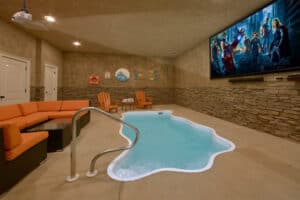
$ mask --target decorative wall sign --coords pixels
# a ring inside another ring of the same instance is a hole
[[[148,76],[149,80],[158,80],[158,70],[152,70],[148,71]]]
[[[130,77],[130,73],[127,69],[123,68],[118,69],[115,73],[115,77],[118,81],[123,82],[128,81]]]
[[[138,70],[134,71],[133,74],[134,80],[149,80],[153,81],[154,80],[158,80],[159,78],[159,71],[156,69],[147,71],[143,70],[145,71]]]
[[[144,74],[141,72],[136,71],[132,74],[134,75],[134,80],[141,80],[145,79]]]
[[[104,78],[107,79],[111,79],[111,72],[109,71],[105,71],[104,74]]]
[[[90,76],[89,75],[88,82],[90,85],[98,85],[100,82],[100,77],[94,74]]]

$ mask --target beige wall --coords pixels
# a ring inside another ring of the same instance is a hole
[[[176,103],[193,109],[202,112],[245,126],[256,129],[276,135],[285,137],[289,137],[296,140],[300,140],[300,86],[299,82],[291,81],[287,81],[287,76],[293,74],[299,74],[300,70],[289,72],[258,75],[264,77],[264,81],[260,82],[246,82],[230,83],[227,78],[210,80],[210,70],[208,40],[206,40],[193,49],[178,57],[175,62],[175,92],[174,94]]]
[[[58,67],[58,86],[62,87],[63,61],[62,52],[50,44],[45,41],[40,40],[33,37],[22,30],[16,27],[11,24],[8,24],[0,20],[0,52],[13,56],[20,57],[30,61],[31,63],[30,86],[31,84],[31,100],[43,100],[44,86],[44,70],[45,64],[54,65]]]
[[[36,39],[23,31],[15,27],[0,20],[0,52],[6,53],[13,56],[17,56],[31,61],[31,85],[34,86],[36,85]]]
[[[45,66],[46,64],[56,66],[58,69],[58,86],[61,87],[62,87],[63,69],[63,55],[61,51],[45,41],[39,41],[38,43],[40,51],[40,64],[39,73],[37,73],[37,76],[39,76],[39,86],[44,86],[44,76]],[[39,75],[40,73],[40,77]]]
[[[140,87],[168,88],[173,86],[174,69],[173,65],[169,60],[156,58],[149,58],[134,56],[123,56],[100,54],[93,54],[71,53],[64,53],[64,68],[63,83],[64,87],[84,87],[88,86],[88,77],[93,74],[97,75],[101,78],[101,82],[98,86],[105,87],[133,87],[131,88]],[[159,80],[153,81],[147,79],[143,80],[133,80],[133,72],[137,70],[146,73],[150,70],[154,70],[154,69],[158,70],[159,74]],[[130,80],[126,82],[120,82],[114,79],[114,75],[115,71],[119,68],[125,68],[129,69],[130,73]],[[111,72],[112,78],[110,79],[104,79],[104,72],[107,70]]]
[[[120,99],[134,97],[136,90],[141,89],[145,91],[147,96],[153,96],[155,104],[166,104],[174,102],[173,87],[174,81],[174,67],[173,62],[168,59],[156,58],[148,58],[136,56],[124,56],[101,54],[68,53],[64,53],[64,62],[63,67],[64,69],[63,78],[62,99],[88,99],[91,101],[91,105],[98,106],[97,98],[97,94],[104,91],[110,94],[112,99]],[[137,70],[143,72],[145,76],[149,70],[158,70],[159,74],[158,80],[149,80],[149,78],[145,78],[144,80],[134,80],[133,72]],[[130,72],[130,80],[123,82],[117,81],[114,76],[115,71],[120,68],[127,68]],[[101,79],[100,84],[95,86],[88,85],[88,77],[93,74],[98,75]],[[111,79],[104,79],[104,71],[111,71]]]
[[[262,87],[270,85],[270,83],[276,83],[277,86],[279,84],[292,86],[296,84],[294,82],[280,81],[281,82],[276,81],[276,77],[282,77],[286,79],[287,76],[293,74],[299,74],[300,70],[296,71],[279,73],[264,74],[265,82],[261,83],[251,83],[233,84],[235,85],[229,83],[228,78],[216,79],[211,80],[210,77],[209,47],[209,41],[205,40],[196,47],[188,51],[182,55],[178,57],[175,61],[176,70],[175,77],[175,87],[197,87],[208,86],[213,87],[228,86],[232,86],[236,87],[241,86],[253,87],[262,86]]]

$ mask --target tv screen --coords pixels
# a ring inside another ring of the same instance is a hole
[[[280,71],[300,69],[300,0],[276,0],[249,16],[211,37],[210,38],[210,56],[211,78],[217,78],[237,76],[256,74]]]

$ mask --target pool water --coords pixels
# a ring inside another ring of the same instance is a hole
[[[173,116],[171,111],[149,111],[145,112],[129,112],[124,114],[123,120],[138,128],[140,132],[140,137],[137,143],[132,149],[125,151],[114,160],[108,167],[108,173],[111,178],[121,181],[133,181],[158,172],[163,171],[198,172],[207,170],[212,167],[214,158],[218,154],[234,150],[235,146],[233,143],[217,135],[213,129],[190,121],[180,117]],[[122,125],[119,133],[131,143],[134,139],[135,135],[132,130]]]

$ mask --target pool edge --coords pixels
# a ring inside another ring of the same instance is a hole
[[[152,113],[161,112],[167,112],[171,113],[171,117],[186,122],[190,125],[195,127],[200,126],[208,129],[211,130],[214,137],[219,139],[226,143],[228,143],[230,147],[229,149],[215,153],[210,157],[208,163],[203,168],[196,170],[187,170],[175,168],[163,168],[151,171],[151,172],[132,178],[125,179],[121,179],[115,175],[112,171],[113,167],[115,166],[116,162],[125,156],[130,150],[126,150],[116,157],[109,165],[107,169],[107,174],[113,179],[117,181],[127,182],[132,181],[134,181],[154,174],[157,173],[166,171],[171,172],[176,172],[193,173],[197,173],[206,171],[212,168],[215,159],[218,155],[229,152],[234,151],[236,147],[234,143],[228,139],[224,138],[216,133],[215,129],[192,121],[188,119],[174,115],[172,110],[161,110],[159,111],[133,111],[122,113],[122,117],[121,119],[123,120],[126,114],[131,113],[154,112]],[[122,123],[119,130],[119,134],[128,141],[129,144],[133,143],[132,142],[128,137],[124,135],[122,131],[123,127]]]

